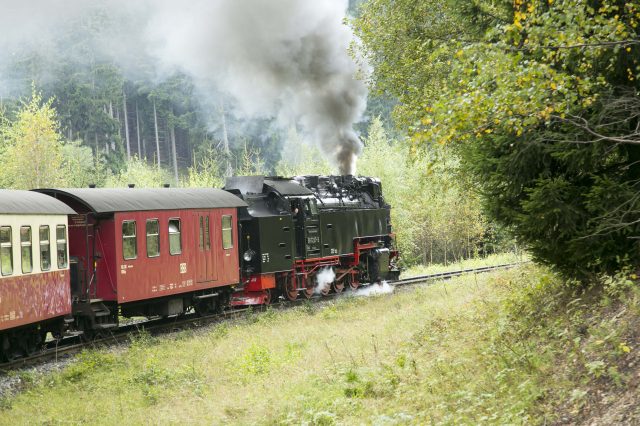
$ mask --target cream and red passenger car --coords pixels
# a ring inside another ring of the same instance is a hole
[[[62,331],[64,324],[64,317],[71,314],[71,305],[68,245],[68,215],[75,212],[63,203],[46,195],[28,191],[10,190],[0,190],[0,358],[8,359],[36,350],[48,332],[58,333]]]

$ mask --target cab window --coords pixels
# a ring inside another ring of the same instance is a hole
[[[315,200],[308,199],[305,203],[306,207],[306,212],[308,216],[314,216],[318,214],[318,212],[317,205]]]

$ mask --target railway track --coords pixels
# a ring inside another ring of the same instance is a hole
[[[519,266],[528,262],[517,262],[515,263],[505,264],[499,265],[465,269],[461,270],[444,272],[406,278],[391,282],[388,283],[394,286],[400,286],[431,281],[437,281],[450,279],[459,276],[470,273],[481,273],[504,269],[508,269]]]
[[[56,362],[70,357],[88,348],[101,348],[130,341],[132,333],[142,329],[153,335],[158,335],[191,328],[198,328],[206,325],[231,319],[239,318],[249,313],[265,309],[264,305],[259,307],[228,310],[222,313],[206,316],[199,316],[194,313],[179,317],[149,320],[120,326],[117,330],[111,331],[106,334],[87,342],[82,340],[81,336],[73,336],[47,342],[44,349],[37,353],[8,362],[0,364],[0,375],[6,374],[11,371],[32,366],[43,364],[50,361]],[[475,273],[484,273],[499,270],[513,268],[528,262],[519,262],[506,264],[467,269],[410,277],[390,282],[388,284],[395,287],[429,282],[432,284],[466,274]],[[283,301],[272,306],[284,308],[307,302],[310,299],[299,299],[294,302],[287,302]],[[340,295],[333,294],[328,297],[319,296],[312,298],[319,301]]]

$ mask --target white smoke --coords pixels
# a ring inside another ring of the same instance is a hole
[[[319,294],[323,292],[329,290],[330,286],[335,280],[336,274],[332,267],[327,267],[320,270],[316,275],[316,285],[314,291],[315,294]]]
[[[348,4],[347,0],[192,0],[183,2],[176,0],[112,0],[97,2],[82,0],[32,0],[28,2],[3,1],[0,25],[3,34],[0,43],[0,66],[18,52],[36,51],[55,62],[55,57],[70,44],[64,37],[73,37],[74,31],[85,26],[100,28],[97,38],[85,47],[88,52],[76,54],[78,62],[105,59],[114,61],[127,72],[138,77],[149,70],[138,70],[133,67],[138,56],[154,59],[154,78],[159,79],[177,70],[190,74],[203,92],[213,88],[233,97],[237,104],[234,113],[242,118],[275,118],[284,130],[296,124],[338,164],[341,174],[354,174],[356,158],[362,146],[352,126],[360,119],[366,105],[366,85],[355,77],[357,66],[347,52],[354,36],[343,22]],[[0,75],[0,95],[12,82],[11,78]]]
[[[355,296],[363,296],[365,297],[379,295],[392,293],[394,291],[395,287],[388,284],[387,281],[383,281],[379,283],[374,283],[367,286],[359,289],[355,292]]]

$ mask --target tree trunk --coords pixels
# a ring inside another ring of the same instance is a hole
[[[176,146],[175,133],[175,126],[171,124],[170,130],[171,148],[173,159],[173,166],[174,172],[175,186],[178,187],[179,185],[178,167],[177,162]]]
[[[444,243],[444,264],[447,265],[447,241],[445,238]]]
[[[159,141],[158,126],[157,113],[155,100],[154,99],[153,104],[154,122],[155,134],[156,148],[157,152],[158,170],[162,169],[161,168],[160,142]]]
[[[130,161],[131,159],[131,152],[130,139],[128,123],[128,116],[127,105],[126,94],[123,90],[123,106],[124,122],[125,134],[127,153],[127,160]]]
[[[140,129],[139,116],[138,103],[136,99],[136,123],[137,139],[138,157],[142,156],[141,146]]]
[[[430,265],[433,264],[433,240],[431,237],[430,242]]]
[[[222,123],[223,143],[226,162],[225,176],[233,176],[233,170],[230,161],[230,150],[229,145],[228,134],[226,124],[226,117],[224,107],[224,102],[221,98],[220,107]]]

